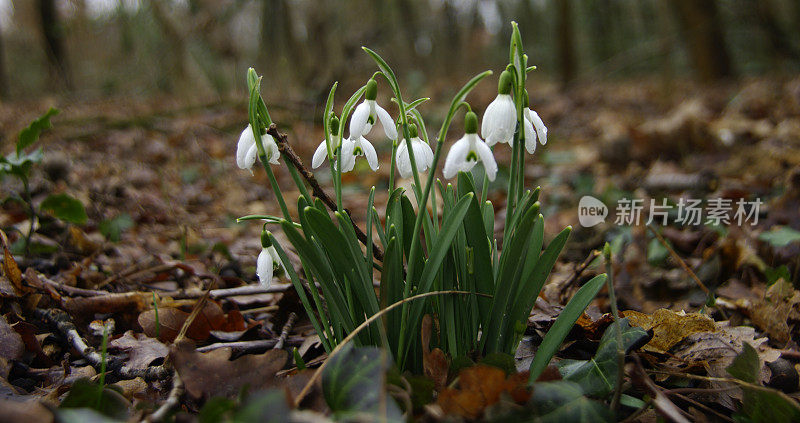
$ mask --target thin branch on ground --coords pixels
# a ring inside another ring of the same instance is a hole
[[[282,349],[298,317],[296,313],[291,312],[286,322],[283,327],[280,335],[273,349]]]
[[[223,348],[230,348],[237,352],[249,352],[270,349],[275,347],[279,340],[279,339],[244,341],[216,343],[201,347],[196,348],[196,351],[203,353]],[[284,346],[300,346],[305,340],[305,338],[300,336],[293,337],[289,337],[284,340]]]
[[[180,397],[184,391],[184,385],[177,371],[174,372],[172,381],[173,385],[168,397],[157,410],[148,416],[144,421],[147,422],[158,422],[164,420],[167,416],[168,413],[179,405]]]

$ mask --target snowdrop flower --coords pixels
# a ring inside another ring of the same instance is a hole
[[[536,141],[538,137],[540,144],[545,145],[547,141],[547,129],[542,120],[536,112],[529,108],[525,108],[523,111],[523,116],[525,144],[526,149],[530,154],[534,153],[537,145]]]
[[[516,108],[513,100],[510,94],[512,83],[512,75],[507,71],[502,71],[498,86],[498,96],[489,105],[484,113],[481,128],[481,133],[489,147],[497,143],[512,143],[517,121]]]
[[[330,123],[330,136],[331,148],[334,153],[341,143],[341,139],[339,136],[339,121],[336,116],[332,116]],[[327,148],[326,141],[324,138],[317,148],[312,158],[312,168],[315,169],[321,165],[327,156]]]
[[[370,167],[375,172],[379,166],[376,150],[368,140],[362,136],[361,136],[354,140],[350,139],[343,140],[341,152],[342,156],[342,172],[348,172],[354,169],[356,157],[361,155],[365,156]]]
[[[257,276],[262,287],[269,288],[273,277],[274,269],[278,267],[284,267],[279,257],[275,248],[272,244],[269,238],[269,232],[265,231],[262,231],[262,250],[257,259]]]
[[[236,158],[237,166],[242,169],[246,169],[252,172],[252,168],[256,160],[258,153],[254,132],[250,124],[241,132],[237,146]],[[272,164],[279,164],[279,160],[280,154],[276,143],[272,136],[264,133],[261,138],[266,154],[267,160]]]
[[[416,125],[412,124],[409,127],[410,140],[414,155],[416,165],[419,172],[423,172],[433,165],[434,153],[428,143],[419,138]],[[403,140],[400,140],[396,153],[396,162],[397,168],[403,178],[409,177],[412,173],[412,167],[408,151],[407,143]]]
[[[443,170],[444,177],[448,179],[452,178],[459,172],[469,172],[475,165],[479,161],[483,162],[484,167],[489,180],[494,182],[498,168],[490,148],[487,144],[481,140],[477,133],[477,115],[470,111],[465,115],[465,135],[452,146],[446,158]]]
[[[387,137],[393,140],[397,139],[397,132],[394,121],[386,110],[376,103],[377,91],[377,84],[374,79],[370,79],[366,85],[365,96],[365,100],[357,106],[353,113],[350,123],[350,140],[356,140],[369,132],[376,121],[379,121]]]

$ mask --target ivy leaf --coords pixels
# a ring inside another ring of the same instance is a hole
[[[87,219],[87,215],[83,204],[78,200],[66,194],[54,194],[47,197],[41,204],[40,209],[52,212],[56,218],[75,224],[82,225],[86,223]]]
[[[608,407],[604,404],[587,398],[579,384],[571,381],[562,380],[562,381],[538,383],[534,386],[533,395],[527,404],[538,417],[537,422],[552,422],[557,423],[570,422],[587,423],[608,422],[613,421],[613,417]]]
[[[400,409],[391,397],[386,393],[386,372],[390,363],[386,352],[374,347],[353,348],[349,343],[337,354],[332,356],[322,374],[322,386],[323,394],[328,405],[335,414],[347,421],[347,416],[357,416],[367,420],[399,422],[403,421]]]
[[[794,400],[777,390],[756,385],[761,365],[758,353],[749,343],[743,343],[743,350],[726,370],[733,376],[750,384],[743,386],[743,399],[740,414],[747,417],[741,421],[768,422],[800,421],[800,408]]]
[[[51,107],[45,114],[31,122],[29,126],[20,131],[16,145],[16,153],[18,157],[23,150],[37,141],[42,131],[51,128],[51,124],[49,119],[59,113],[59,110]]]
[[[133,227],[133,222],[129,214],[123,213],[113,218],[102,221],[99,225],[100,232],[111,242],[118,242],[122,233],[123,232]]]
[[[761,240],[766,242],[775,247],[784,247],[795,242],[800,242],[800,231],[798,231],[789,227],[781,226],[783,227],[774,228],[770,231],[761,233],[758,238]]]
[[[62,409],[75,408],[89,408],[99,412],[106,416],[117,419],[126,419],[127,415],[127,410],[130,404],[120,392],[107,386],[102,386],[86,378],[82,378],[75,381],[66,397],[58,407]]]
[[[618,346],[616,332],[618,323],[614,323],[607,328],[602,337],[595,357],[590,360],[564,360],[557,364],[564,379],[578,383],[587,395],[603,397],[611,393],[615,387],[618,374],[617,352]],[[630,326],[627,318],[619,320],[619,324],[622,331],[622,342],[625,351],[642,342],[650,335],[640,327]]]

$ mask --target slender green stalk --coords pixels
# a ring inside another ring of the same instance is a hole
[[[606,263],[607,285],[609,295],[609,299],[616,328],[617,354],[617,359],[618,371],[614,393],[611,404],[612,411],[616,413],[619,407],[624,376],[624,359],[625,353],[623,345],[622,329],[621,328],[613,280],[613,264],[610,244],[606,243],[604,247],[604,254]]]

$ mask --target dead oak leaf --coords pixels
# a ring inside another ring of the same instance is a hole
[[[245,386],[252,392],[275,385],[275,374],[286,365],[289,355],[285,350],[277,349],[270,350],[263,354],[253,355],[245,355],[235,360],[230,360],[231,350],[227,348],[214,350],[208,353],[200,353],[196,351],[192,343],[184,341],[174,345],[170,349],[169,357],[185,386],[186,390],[194,399],[209,398],[215,396],[233,397],[239,394]]]
[[[650,352],[665,353],[676,344],[691,334],[701,332],[713,332],[717,330],[715,322],[707,315],[696,313],[675,312],[665,309],[658,309],[651,315],[630,310],[623,313],[625,317],[629,319],[631,325],[638,326],[645,330],[653,330],[653,337],[642,349]]]
[[[780,343],[786,343],[791,339],[790,329],[787,319],[797,317],[796,307],[800,301],[800,294],[790,283],[780,279],[769,287],[764,298],[754,303],[747,309],[753,324],[766,332],[776,341]]]
[[[150,366],[155,362],[161,360],[168,355],[169,351],[168,347],[156,339],[142,334],[135,334],[129,330],[120,337],[111,341],[108,346],[113,349],[118,349],[127,352],[129,356],[122,369],[144,369]]]
[[[524,372],[511,375],[507,378],[504,371],[495,367],[478,364],[464,369],[459,374],[458,389],[446,388],[439,393],[437,403],[447,415],[458,415],[470,419],[475,419],[481,416],[486,408],[498,402],[502,393],[507,392],[515,402],[524,403],[529,399],[530,393],[527,388],[528,373]]]

